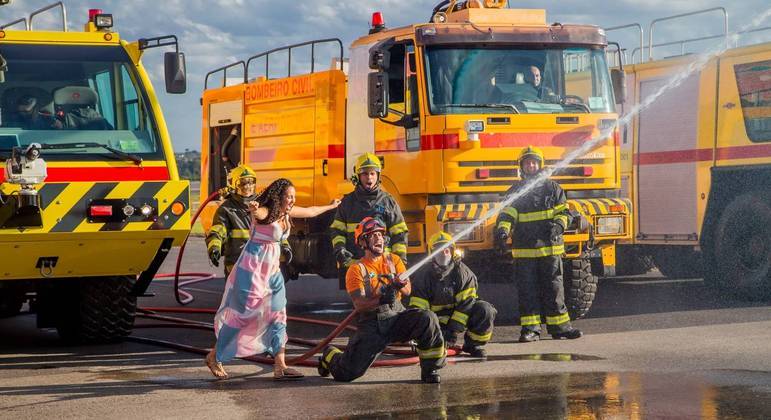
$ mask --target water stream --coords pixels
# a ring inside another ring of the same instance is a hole
[[[756,28],[771,15],[771,7],[747,24],[735,31],[728,34],[725,40],[720,41],[719,45],[708,51],[697,55],[695,60],[693,61],[678,74],[669,79],[660,89],[647,97],[634,107],[614,124],[604,129],[596,136],[587,141],[580,147],[567,154],[561,161],[554,165],[541,170],[538,175],[528,180],[518,189],[507,197],[501,202],[487,211],[477,220],[452,238],[450,242],[444,243],[421,260],[410,266],[400,277],[407,278],[428,262],[436,255],[446,248],[451,246],[460,238],[470,233],[478,226],[499,213],[503,209],[547,179],[556,171],[566,167],[576,159],[591,151],[602,142],[607,140],[616,128],[627,125],[634,117],[654,103],[661,95],[683,83],[688,78],[695,73],[702,70],[712,59],[726,51],[730,45],[737,41],[740,33]]]

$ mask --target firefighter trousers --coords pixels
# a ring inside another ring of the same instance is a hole
[[[329,363],[329,370],[336,381],[350,382],[362,376],[387,346],[390,342],[405,342],[416,339],[421,368],[431,368],[438,369],[444,366],[446,353],[438,319],[433,312],[419,309],[407,309],[386,320],[379,320],[373,319],[359,322],[356,334],[351,338],[345,351],[333,355]]]
[[[543,315],[547,328],[547,333],[552,334],[567,331],[571,329],[570,319],[565,304],[564,293],[562,260],[560,256],[548,256],[536,258],[520,258],[515,260],[515,277],[518,293],[520,324],[523,330],[529,330],[540,332],[540,326]]]
[[[482,300],[476,300],[470,311],[467,327],[464,339],[464,343],[471,345],[481,346],[489,342],[492,336],[494,321],[497,311],[492,304]]]

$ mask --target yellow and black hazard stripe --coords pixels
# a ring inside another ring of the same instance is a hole
[[[445,204],[437,205],[438,209],[437,221],[454,220],[474,220],[479,218],[496,205],[496,203],[466,203],[462,204]],[[459,212],[463,214],[457,217]]]
[[[621,212],[615,210],[611,211],[611,207],[619,207],[623,208],[621,213],[630,214],[632,206],[630,200],[617,198],[594,198],[592,199],[569,199],[568,203],[570,207],[575,209],[586,215],[593,215],[616,214]]]
[[[189,229],[189,184],[185,181],[127,181],[123,182],[104,182],[50,183],[44,184],[39,190],[43,221],[42,232],[60,233],[69,232],[128,231],[182,229]],[[89,219],[89,207],[94,200],[112,200],[116,203],[124,202],[137,207],[135,214],[122,220],[101,221]],[[153,206],[154,211],[152,217],[142,217],[139,213],[139,208],[144,202]],[[172,205],[175,201],[184,205],[185,211],[178,215],[172,214]]]

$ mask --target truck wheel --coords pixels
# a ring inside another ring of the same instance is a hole
[[[79,293],[72,294],[73,302],[63,302],[63,307],[67,308],[67,312],[63,319],[60,319],[57,328],[60,335],[65,341],[83,343],[97,343],[118,341],[130,334],[133,327],[137,302],[137,298],[130,293],[136,278],[132,276],[115,276],[105,278],[81,279],[79,283]]]
[[[654,266],[653,258],[649,255],[647,255],[639,250],[624,246],[615,248],[617,252],[616,256],[617,260],[616,270],[616,274],[620,276],[627,276],[644,274],[651,270]]]
[[[565,259],[563,262],[563,281],[564,285],[565,301],[571,320],[579,319],[585,316],[591,307],[597,291],[598,283],[598,277],[592,274],[591,263],[588,258],[580,258],[578,259]]]
[[[771,298],[771,245],[768,240],[771,235],[771,204],[766,193],[757,192],[739,196],[729,203],[723,212],[717,224],[708,250],[713,268],[707,272],[707,282],[723,290],[750,300],[762,300]]]
[[[690,278],[701,278],[704,274],[703,259],[700,252],[694,250],[689,247],[663,247],[655,251],[653,259],[655,265],[665,277],[677,279]]]

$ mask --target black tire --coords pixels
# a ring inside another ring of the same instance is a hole
[[[676,279],[691,278],[701,278],[704,274],[703,258],[700,252],[694,250],[690,247],[682,247],[676,246],[668,247],[664,246],[656,250],[653,259],[654,264],[665,277]]]
[[[563,262],[563,278],[565,301],[571,320],[579,319],[583,317],[587,314],[593,303],[598,287],[598,277],[592,273],[591,264],[589,258],[581,258],[577,259],[565,259]]]
[[[81,279],[78,285],[78,293],[71,294],[72,301],[62,303],[68,310],[59,321],[57,327],[60,337],[69,342],[78,343],[101,343],[119,341],[132,333],[137,303],[137,298],[130,293],[136,280],[135,276],[115,276],[106,278]]]
[[[644,274],[654,268],[653,258],[639,250],[626,246],[621,246],[616,248],[617,253],[616,258],[616,274],[619,276],[627,276]]]
[[[771,236],[771,202],[767,191],[746,194],[736,197],[723,211],[707,246],[707,250],[712,267],[707,273],[706,279],[708,283],[722,290],[749,300],[765,300],[771,298],[771,244],[768,240]]]

